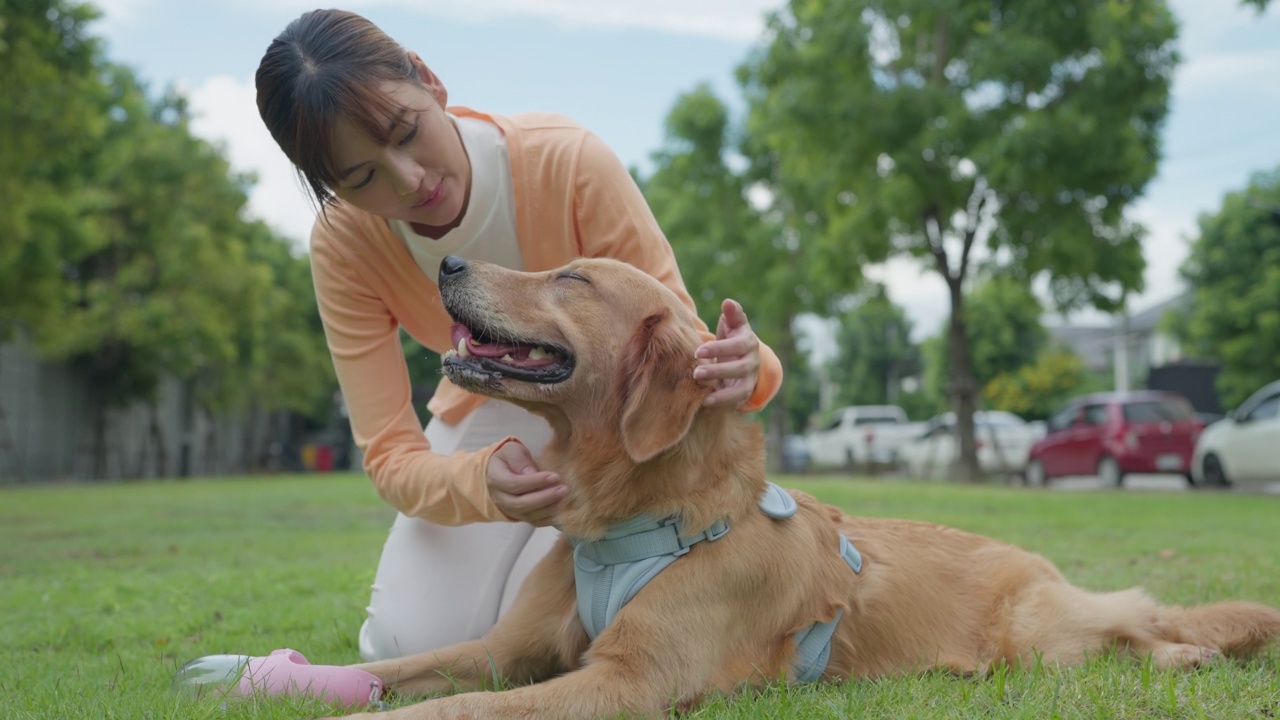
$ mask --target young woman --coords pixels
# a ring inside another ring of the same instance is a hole
[[[408,52],[368,20],[350,12],[318,9],[296,19],[269,45],[256,74],[257,104],[264,123],[311,190],[321,209],[311,237],[310,255],[321,320],[365,468],[382,498],[399,511],[383,550],[359,647],[366,661],[400,656],[483,635],[510,602],[526,574],[557,537],[549,524],[567,490],[555,474],[537,469],[534,459],[551,435],[546,422],[515,406],[470,395],[443,379],[428,406],[433,416],[424,433],[416,420],[399,334],[401,328],[423,345],[441,353],[451,347],[450,320],[442,308],[436,283],[441,258],[456,254],[530,271],[550,270],[580,256],[609,256],[635,264],[663,282],[692,308],[671,249],[627,170],[597,137],[563,116],[536,113],[504,117],[446,105],[446,88],[416,53]],[[720,383],[706,402],[757,411],[776,393],[782,374],[777,358],[754,334],[739,303],[725,299],[717,330],[697,352],[716,363],[699,367],[694,375]]]

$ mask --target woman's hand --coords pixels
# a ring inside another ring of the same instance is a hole
[[[705,343],[696,350],[696,357],[710,359],[713,363],[701,365],[694,370],[694,377],[698,380],[717,380],[720,386],[704,400],[704,405],[722,405],[737,409],[746,402],[754,390],[757,382],[760,366],[759,341],[752,329],[741,305],[732,299],[725,299],[722,303],[722,311],[716,331],[716,340]]]
[[[486,469],[486,484],[491,498],[500,511],[510,519],[529,523],[536,526],[550,525],[568,490],[556,473],[539,471],[528,449],[519,441],[511,441],[504,444],[491,456]]]

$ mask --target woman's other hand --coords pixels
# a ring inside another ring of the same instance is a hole
[[[760,366],[759,340],[752,329],[741,305],[732,299],[725,299],[722,303],[722,312],[717,326],[716,339],[703,344],[696,350],[696,357],[713,361],[699,366],[694,371],[695,380],[716,380],[720,386],[704,400],[705,405],[718,405],[738,408],[746,402],[754,390],[757,382]]]
[[[510,519],[529,523],[535,526],[549,526],[558,510],[568,490],[557,474],[539,470],[526,446],[517,441],[511,441],[502,445],[491,457],[486,469],[486,483],[491,499],[501,512]]]

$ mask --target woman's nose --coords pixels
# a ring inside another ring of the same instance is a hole
[[[425,172],[419,164],[406,156],[401,156],[395,161],[393,175],[394,175],[395,189],[399,195],[406,196],[417,192],[422,186]]]

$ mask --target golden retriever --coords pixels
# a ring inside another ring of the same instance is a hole
[[[522,273],[448,257],[441,270],[441,295],[464,346],[444,359],[444,374],[466,389],[519,404],[547,418],[555,433],[541,466],[558,472],[570,490],[556,522],[565,536],[531,573],[509,611],[484,638],[409,657],[360,665],[397,693],[417,696],[466,691],[368,717],[375,719],[649,717],[696,704],[703,696],[795,678],[798,640],[814,624],[836,622],[820,679],[839,680],[939,668],[958,673],[981,673],[1000,663],[1080,663],[1089,653],[1115,652],[1152,659],[1157,666],[1193,667],[1218,654],[1248,657],[1280,634],[1280,611],[1240,600],[1186,609],[1158,604],[1138,589],[1099,594],[1076,588],[1044,557],[995,540],[924,522],[849,517],[801,492],[789,491],[798,510],[784,519],[762,512],[760,500],[767,487],[762,431],[734,410],[702,405],[711,388],[693,379],[694,349],[702,342],[692,315],[663,284],[625,263],[587,258],[550,272]],[[724,520],[729,529],[722,537],[697,543],[659,572],[591,639],[579,615],[573,543],[594,540],[637,517],[670,518],[695,531]],[[842,533],[862,556],[859,573],[840,553]],[[518,688],[480,693],[497,677]]]

